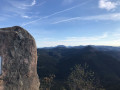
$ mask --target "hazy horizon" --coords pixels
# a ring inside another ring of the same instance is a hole
[[[99,47],[100,46],[105,47],[103,46],[108,47],[120,47],[120,46],[116,46],[106,45],[82,45],[72,46],[60,45],[55,45],[57,46],[52,46],[40,47],[36,47],[39,48],[50,48],[54,47],[52,48],[60,46],[70,47],[74,47],[85,46],[83,47],[90,46],[98,46]]]
[[[21,26],[27,30],[32,34],[36,41],[37,45],[37,47],[47,47],[61,45],[69,46],[90,45],[95,45],[116,46],[120,46],[120,1],[118,0],[86,0],[88,1],[82,0],[1,0],[0,7],[1,14],[0,15],[0,28],[5,27],[17,26]]]

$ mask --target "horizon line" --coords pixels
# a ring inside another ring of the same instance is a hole
[[[119,45],[114,46],[116,45],[91,45],[87,44],[89,45],[75,45],[77,46],[73,45],[74,46],[70,45],[59,45],[51,46],[39,47],[36,48],[47,48],[52,47],[50,48],[54,47],[52,48],[59,46],[71,47],[84,46],[102,46],[115,47],[120,47],[120,45],[118,46]]]

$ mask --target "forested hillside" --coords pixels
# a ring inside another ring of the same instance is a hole
[[[89,71],[93,71],[94,73],[94,77],[95,77],[98,82],[99,80],[99,86],[103,86],[106,90],[119,90],[120,82],[120,66],[119,53],[120,55],[119,47],[110,47],[112,48],[105,46],[82,46],[74,47],[56,46],[58,47],[46,48],[39,48],[38,51],[38,73],[40,78],[48,77],[51,75],[55,75],[54,81],[54,85],[50,88],[55,88],[55,86],[60,87],[60,88],[63,87],[67,89],[67,85],[65,82],[68,78],[72,71],[71,68],[75,67],[75,65],[81,65],[83,68],[86,63],[88,67],[87,70]],[[60,90],[62,90],[61,88]]]

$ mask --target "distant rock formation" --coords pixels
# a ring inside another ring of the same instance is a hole
[[[31,35],[25,30],[22,28],[18,26],[13,26],[15,27],[1,28],[0,31],[0,56],[2,60],[1,68],[2,72],[0,76],[0,90],[39,90],[39,85],[40,85],[37,73],[37,51],[35,41]]]

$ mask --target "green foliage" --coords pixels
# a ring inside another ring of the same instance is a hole
[[[40,80],[41,82],[40,90],[50,90],[50,88],[51,88],[53,84],[53,80],[55,77],[55,75],[50,75],[47,77],[45,77]]]
[[[94,74],[94,72],[90,71],[88,71],[88,66],[86,63],[83,68],[81,65],[75,65],[75,67],[73,68],[71,73],[68,78],[68,83],[70,90],[105,90],[101,88],[98,88],[95,84],[94,86],[95,79],[96,81]]]

